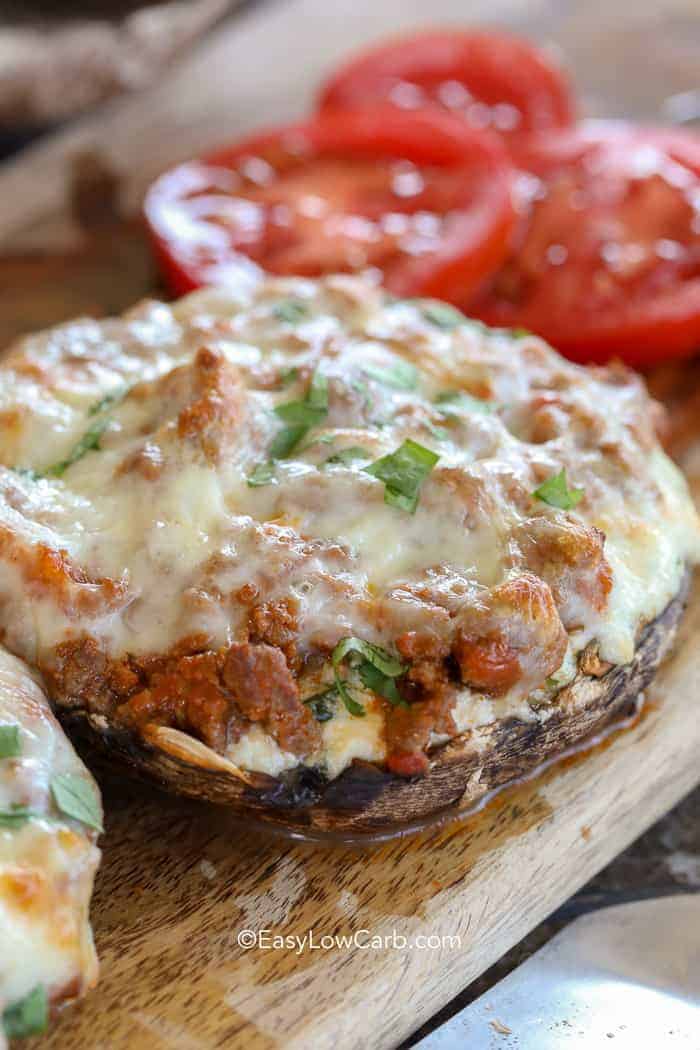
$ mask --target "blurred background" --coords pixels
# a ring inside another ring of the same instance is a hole
[[[26,331],[81,313],[116,313],[146,293],[162,293],[137,215],[148,184],[168,166],[235,139],[244,131],[290,120],[308,111],[317,87],[343,56],[385,35],[427,26],[505,26],[556,52],[571,75],[584,114],[690,125],[700,118],[700,6],[697,0],[471,0],[299,0],[168,0],[150,4],[136,0],[5,0],[0,11],[0,345]]]
[[[0,126],[7,146],[84,112],[119,94],[143,90],[167,74],[168,67],[189,54],[203,35],[238,24],[252,45],[242,57],[251,76],[258,119],[266,119],[270,99],[270,116],[283,119],[303,102],[304,79],[309,86],[347,50],[397,28],[424,24],[482,22],[508,25],[562,50],[592,114],[685,118],[700,106],[696,97],[673,102],[675,96],[700,87],[700,7],[696,0],[489,0],[436,0],[428,5],[422,0],[256,0],[172,0],[152,3],[135,0],[8,0],[0,6]],[[249,99],[239,96],[231,100],[234,111],[245,110]],[[304,72],[290,91],[290,67]]]

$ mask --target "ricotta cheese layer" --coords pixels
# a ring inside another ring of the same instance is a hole
[[[576,672],[578,654],[592,645],[603,663],[624,664],[632,658],[640,627],[659,614],[678,591],[687,566],[700,556],[700,528],[684,480],[657,442],[658,410],[638,377],[620,367],[585,369],[566,361],[531,334],[488,329],[438,302],[392,300],[368,281],[338,275],[321,280],[270,279],[236,292],[206,289],[170,306],[148,301],[115,321],[80,320],[27,339],[3,363],[0,382],[0,634],[7,648],[41,670],[57,703],[88,708],[139,732],[154,724],[186,732],[240,767],[275,774],[304,762],[335,776],[355,758],[389,762],[399,773],[418,770],[405,756],[424,755],[432,745],[511,712],[532,718]],[[345,639],[359,640],[365,647],[341,651]]]

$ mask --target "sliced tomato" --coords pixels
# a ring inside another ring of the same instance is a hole
[[[547,55],[524,40],[504,33],[480,32],[437,31],[391,40],[360,55],[341,67],[322,88],[319,99],[320,109],[345,109],[390,102],[405,111],[432,106],[452,112],[478,128],[488,127],[509,137],[571,124],[574,118],[572,95],[564,73]]]
[[[439,111],[406,113],[382,107],[371,110],[324,116],[243,141],[200,162],[187,163],[158,178],[146,197],[145,213],[168,283],[177,294],[205,284],[225,282],[251,263],[277,274],[315,275],[375,269],[381,272],[386,287],[399,296],[422,295],[451,298],[482,283],[504,261],[515,219],[511,195],[513,169],[499,140]]]
[[[538,333],[572,359],[601,362],[617,355],[639,368],[700,350],[700,140],[687,131],[639,128],[619,122],[590,122],[575,130],[553,131],[532,137],[514,152],[525,170],[531,203],[520,225],[513,252],[485,296],[468,302],[467,311],[493,325],[525,327]]]

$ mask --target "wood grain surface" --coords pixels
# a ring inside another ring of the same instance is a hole
[[[225,810],[170,798],[114,778],[104,781],[108,826],[92,912],[103,972],[99,986],[84,1002],[62,1013],[46,1038],[27,1044],[27,1050],[184,1050],[395,1046],[574,892],[699,781],[700,721],[692,714],[700,691],[700,586],[695,585],[674,658],[661,670],[639,722],[582,756],[566,760],[529,783],[509,790],[468,820],[366,849],[327,848],[283,840],[233,822]],[[0,172],[0,345],[25,331],[83,312],[98,315],[117,311],[158,288],[139,223],[130,217],[149,178],[168,164],[251,126],[301,113],[316,81],[342,51],[390,29],[425,21],[425,5],[415,0],[329,4],[310,0],[262,4],[206,42],[167,79],[138,97],[105,108],[41,144]],[[697,0],[619,0],[607,5],[604,19],[598,6],[540,0],[496,0],[469,5],[475,19],[507,23],[565,48],[593,110],[662,117],[667,96],[696,86]],[[237,936],[246,929],[285,937],[359,937],[352,947],[241,947]],[[700,373],[669,372],[653,380],[675,407],[700,389]],[[434,0],[431,21],[464,21],[466,7],[457,0]],[[700,457],[688,432],[678,447],[700,486]],[[654,62],[642,61],[663,7],[665,32],[656,32]],[[645,75],[620,78],[621,63]],[[371,948],[366,941],[376,936],[390,940]],[[416,937],[438,938],[423,948]]]

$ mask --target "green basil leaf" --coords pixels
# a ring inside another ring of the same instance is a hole
[[[323,464],[347,464],[359,459],[367,459],[371,458],[370,453],[365,449],[359,446],[350,446],[335,453],[327,458]]]
[[[331,445],[335,443],[336,439],[336,435],[333,433],[323,433],[318,435],[313,435],[300,446],[299,451],[302,452],[316,445]]]
[[[55,776],[51,782],[51,791],[55,803],[58,808],[65,816],[74,819],[99,832],[103,832],[100,801],[96,791],[92,784],[82,776],[74,774],[66,773]]]
[[[279,374],[279,378],[278,383],[280,387],[284,388],[295,382],[299,376],[299,369],[294,366],[283,369]]]
[[[319,722],[326,722],[333,718],[334,712],[332,705],[332,701],[338,698],[338,691],[335,685],[326,689],[309,697],[305,698],[303,702],[309,707],[315,719]]]
[[[285,427],[277,433],[271,444],[269,452],[270,456],[274,460],[286,458],[294,449],[304,437],[308,431],[308,427],[304,425],[293,426]]]
[[[7,811],[0,811],[0,827],[11,829],[15,829],[23,825],[38,814],[26,807],[19,806],[15,806]]]
[[[308,314],[308,309],[305,303],[294,299],[290,299],[281,301],[275,305],[272,311],[273,315],[276,319],[288,324],[296,324],[303,320]]]
[[[106,395],[88,409],[88,416],[92,416],[100,414],[108,408],[122,400],[128,392],[129,388],[125,386],[121,386]]]
[[[323,411],[325,416],[328,409],[328,378],[317,370],[313,374],[307,396],[307,401],[310,406],[318,411]]]
[[[315,406],[307,401],[294,401],[277,406],[274,410],[275,414],[287,424],[295,426],[304,426],[308,429],[321,421],[327,415],[327,410]]]
[[[365,716],[365,710],[350,694],[346,681],[340,676],[339,667],[349,656],[351,664],[356,663],[359,677],[365,687],[397,704],[404,703],[393,680],[405,672],[406,666],[397,658],[379,646],[355,637],[350,636],[341,640],[333,651],[332,658],[336,688],[349,712],[356,716]]]
[[[353,698],[346,683],[340,676],[336,669],[335,676],[335,687],[344,705],[350,714],[355,717],[365,717],[366,713],[364,707]]]
[[[420,489],[424,481],[439,460],[439,455],[408,438],[396,451],[381,458],[363,469],[385,484],[384,500],[388,505],[392,505],[413,514],[417,506]]]
[[[451,330],[465,323],[468,319],[460,311],[453,307],[443,303],[436,302],[434,303],[429,303],[423,306],[422,313],[426,320],[437,327],[447,330]]]
[[[559,473],[554,475],[547,479],[537,488],[532,493],[533,497],[542,501],[553,507],[564,510],[569,510],[575,507],[580,502],[584,495],[584,488],[569,488],[566,477],[566,473],[563,468]]]
[[[335,669],[351,654],[358,654],[365,660],[387,677],[396,678],[406,672],[406,666],[398,658],[377,645],[353,636],[348,636],[340,641],[336,646],[332,655],[332,662]]]
[[[272,484],[275,480],[275,467],[273,462],[264,462],[257,465],[247,477],[247,485],[250,487],[260,487]]]
[[[21,746],[19,726],[17,724],[7,725],[0,725],[0,760],[8,758],[13,758],[21,755]]]
[[[99,420],[90,426],[86,432],[70,452],[67,458],[47,469],[46,476],[61,477],[69,467],[82,458],[90,451],[99,450],[102,435],[110,421],[106,418]]]
[[[411,391],[416,389],[418,382],[418,371],[413,365],[406,361],[400,360],[387,367],[370,364],[363,365],[362,371],[368,376],[381,384],[400,390]]]
[[[61,477],[68,468],[91,451],[100,449],[101,437],[108,425],[110,419],[102,418],[90,425],[84,435],[77,443],[66,458],[46,470],[45,476],[52,477]],[[106,409],[123,399],[128,392],[129,388],[124,386],[107,394],[88,409],[88,416],[102,415]]]
[[[395,706],[406,704],[399,692],[394,679],[384,674],[370,662],[365,660],[358,666],[358,674],[363,684],[371,691],[387,699]]]
[[[2,1024],[5,1035],[8,1039],[23,1038],[43,1032],[47,1027],[49,1014],[48,997],[45,989],[42,985],[38,985],[21,1000],[12,1004],[5,1009],[2,1015]]]
[[[276,435],[271,445],[270,454],[273,459],[286,458],[311,428],[319,423],[326,417],[328,410],[328,379],[317,371],[313,376],[305,399],[286,403],[275,407],[274,413],[288,425]]]
[[[418,498],[410,496],[389,487],[385,487],[384,502],[389,506],[395,507],[409,514],[414,514],[417,508]]]
[[[493,402],[477,398],[465,392],[448,390],[439,393],[434,402],[439,405],[441,413],[445,416],[454,418],[458,416],[460,409],[471,412],[492,413],[496,407]]]

